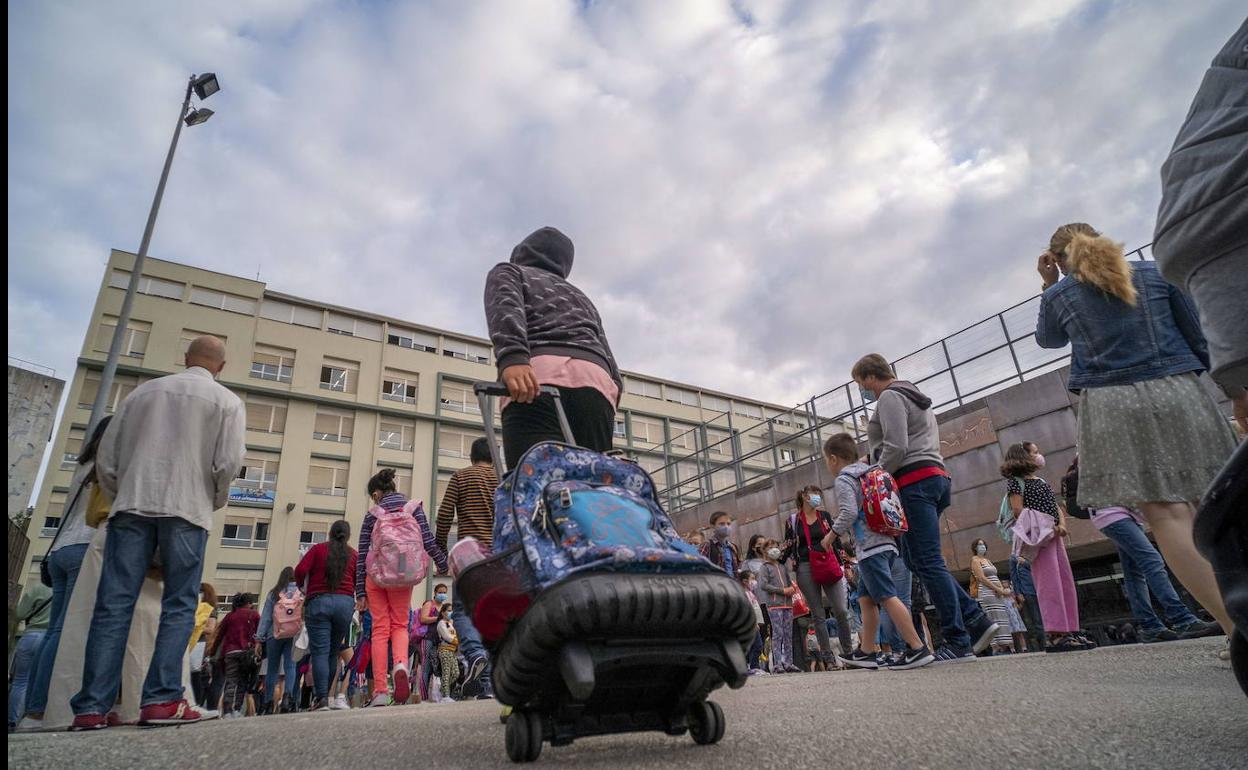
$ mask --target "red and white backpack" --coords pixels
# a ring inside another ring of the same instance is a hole
[[[880,534],[895,537],[904,533],[909,529],[895,479],[879,465],[872,465],[860,478],[863,500],[862,507],[867,527]]]

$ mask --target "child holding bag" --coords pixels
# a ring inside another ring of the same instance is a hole
[[[778,541],[768,539],[764,551],[766,559],[762,569],[761,580],[762,587],[768,599],[767,606],[772,625],[771,650],[769,656],[770,669],[773,674],[799,672],[792,660],[793,613],[792,598],[797,590],[786,567],[780,561],[782,553]]]

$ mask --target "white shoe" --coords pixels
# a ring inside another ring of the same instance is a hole
[[[350,710],[351,708],[350,704],[347,698],[344,694],[340,694],[334,698],[332,702],[331,708],[338,710]]]
[[[374,695],[367,705],[367,707],[383,707],[391,704],[391,695],[387,692],[382,692]]]
[[[24,715],[14,730],[19,733],[34,732],[40,732],[43,728],[43,723],[42,719],[38,719]]]

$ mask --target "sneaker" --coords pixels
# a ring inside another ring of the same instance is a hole
[[[482,654],[471,659],[467,664],[463,675],[457,685],[461,692],[465,694],[476,691],[477,686],[487,664],[487,659]]]
[[[1162,627],[1160,630],[1140,630],[1138,635],[1141,642],[1146,644],[1151,643],[1174,641],[1180,639],[1179,635],[1169,628]]]
[[[1223,649],[1218,652],[1218,659],[1222,661],[1231,661],[1231,655],[1230,638],[1228,637],[1226,644]]]
[[[15,732],[19,733],[36,732],[43,730],[43,722],[42,718],[36,718],[24,715],[15,728]]]
[[[972,641],[972,651],[977,654],[989,646],[1000,628],[999,624],[995,623],[984,614],[967,629]]]
[[[350,710],[351,708],[350,704],[345,694],[339,694],[330,702],[330,708],[336,710]]]
[[[329,710],[329,703],[326,698],[318,697],[313,697],[308,710],[312,712],[321,711]]]
[[[382,707],[391,705],[392,701],[389,692],[377,692],[368,703],[366,707]]]
[[[72,731],[80,731],[101,730],[109,727],[107,716],[103,714],[82,714],[75,716],[69,730]]]
[[[973,662],[976,658],[974,653],[968,649],[956,647],[948,644],[943,644],[937,650],[934,655],[933,665],[943,665]]]
[[[1215,636],[1219,636],[1224,633],[1220,625],[1215,622],[1207,622],[1198,620],[1184,626],[1176,626],[1174,630],[1180,639],[1192,639]]]
[[[220,719],[220,712],[216,710],[196,707],[202,716],[204,720]],[[122,722],[119,715],[114,712],[110,712],[108,716],[110,726],[119,726],[133,724]]]
[[[847,656],[838,656],[843,663],[851,667],[867,669],[875,669],[879,668],[879,653],[866,653],[860,647],[855,649]]]
[[[394,689],[393,700],[396,705],[400,705],[406,703],[411,694],[410,683],[410,678],[405,664],[400,663],[394,667],[393,674]]]
[[[205,719],[203,713],[183,699],[178,701],[159,704],[150,704],[141,708],[139,726],[161,726],[196,723]]]
[[[890,670],[908,670],[922,667],[934,662],[935,657],[925,645],[917,649],[910,649],[894,656],[892,662],[886,667]]]

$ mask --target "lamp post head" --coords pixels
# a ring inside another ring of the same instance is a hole
[[[205,73],[196,77],[192,84],[192,88],[199,99],[203,100],[221,90],[215,73]]]
[[[212,110],[203,107],[196,109],[191,109],[184,119],[187,127],[201,124],[207,121],[214,113]]]

